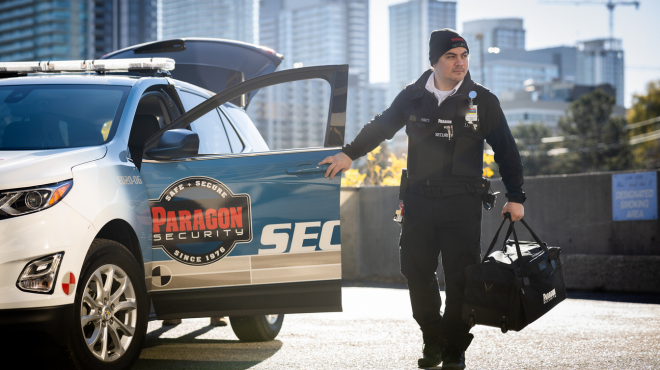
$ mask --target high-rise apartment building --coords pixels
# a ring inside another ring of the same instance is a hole
[[[471,77],[476,81],[485,85],[492,89],[492,85],[493,81],[488,81],[487,68],[490,54],[509,51],[525,51],[525,31],[523,27],[523,19],[519,18],[505,18],[503,19],[491,19],[477,20],[463,23],[462,35],[466,40],[470,49],[470,69]]]
[[[615,87],[616,91],[616,105],[624,106],[624,53],[620,39],[597,39],[597,40],[578,42],[577,65],[578,74],[577,83],[584,85],[598,85],[606,83]]]
[[[0,61],[54,60],[75,59],[94,59],[118,49],[143,42],[156,40],[156,0],[116,0],[112,1],[94,0],[60,0],[56,1],[22,0],[8,0],[0,2]]]
[[[87,42],[88,58],[96,59],[113,51],[137,44],[153,41],[157,39],[157,0],[87,0],[87,22],[88,33]]]
[[[198,0],[194,1],[184,0],[161,0],[161,39],[192,37],[200,37],[219,38],[235,40],[251,43],[256,43],[255,22],[255,0]]]
[[[456,1],[411,0],[404,3],[389,6],[390,38],[390,77],[388,99],[393,100],[403,87],[418,79],[421,74],[430,67],[428,56],[429,54],[428,45],[430,33],[434,30],[445,28],[456,29]]]
[[[86,39],[88,26],[86,21],[87,17],[87,0],[56,1],[18,0],[0,1],[0,61],[56,60],[71,59],[83,59],[88,53]]]
[[[385,108],[384,91],[382,87],[369,85],[368,80],[369,65],[368,0],[261,0],[259,12],[259,44],[274,49],[285,57],[279,69],[285,69],[333,64],[350,64],[346,129],[347,140],[352,139],[363,125]],[[328,114],[329,86],[325,81],[301,81],[262,89],[252,102],[247,112],[259,129],[271,149],[319,146],[323,144]]]

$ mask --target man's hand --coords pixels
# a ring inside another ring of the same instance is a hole
[[[502,217],[505,218],[504,214],[508,212],[510,213],[512,222],[513,221],[517,221],[523,218],[524,216],[524,208],[522,204],[513,202],[507,202],[504,206],[502,212]]]
[[[327,157],[319,163],[319,165],[331,163],[331,164],[325,174],[325,177],[329,177],[331,181],[340,170],[343,173],[351,167],[353,161],[347,155],[342,152],[340,152],[335,155]]]

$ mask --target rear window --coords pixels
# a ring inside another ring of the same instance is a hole
[[[130,87],[126,86],[70,85],[25,85],[23,86],[0,86],[0,150],[31,150],[94,146],[103,144],[111,140],[116,130]]]

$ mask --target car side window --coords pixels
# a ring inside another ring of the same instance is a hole
[[[221,111],[226,114],[233,126],[237,128],[242,135],[242,137],[246,139],[250,146],[251,151],[256,152],[264,152],[270,150],[267,144],[253,122],[243,109],[236,106],[230,103],[226,103],[221,107]]]
[[[242,140],[239,136],[230,120],[222,109],[220,109],[221,113],[221,118],[225,124],[225,128],[229,139],[231,144],[232,149],[234,153],[241,153],[246,148]]]
[[[215,108],[210,112],[190,124],[191,129],[199,135],[200,144],[198,154],[217,154],[232,153],[232,148],[219,113]],[[187,112],[207,99],[208,98],[182,90],[178,90],[180,99],[183,105]]]

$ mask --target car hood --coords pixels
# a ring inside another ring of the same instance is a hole
[[[0,190],[12,189],[43,185],[71,179],[72,175],[71,168],[77,165],[103,158],[106,154],[107,150],[106,146],[97,146],[97,147],[33,150],[0,151]]]

